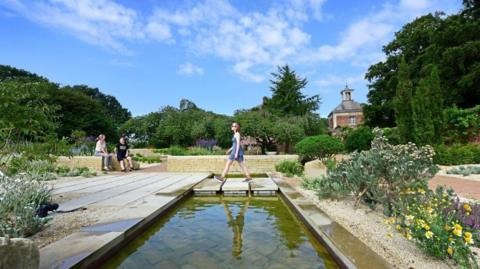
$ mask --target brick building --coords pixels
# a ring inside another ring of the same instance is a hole
[[[330,131],[334,132],[344,126],[352,127],[353,128],[363,123],[364,119],[362,109],[362,105],[358,103],[353,100],[352,95],[353,89],[348,88],[348,85],[341,91],[342,101],[328,116],[328,120],[329,126]]]

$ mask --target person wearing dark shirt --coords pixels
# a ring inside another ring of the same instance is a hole
[[[127,167],[125,163],[125,159],[126,161],[127,159],[128,163],[129,170],[133,170],[132,160],[130,156],[129,155],[129,147],[127,143],[126,142],[124,137],[121,137],[118,144],[117,143],[116,148],[117,160],[119,161],[121,168],[123,172],[127,172]]]

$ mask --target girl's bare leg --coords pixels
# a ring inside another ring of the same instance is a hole
[[[120,162],[121,169],[122,171],[125,170],[125,162],[126,161],[122,160]]]
[[[233,162],[232,160],[228,160],[222,173],[221,178],[222,179],[224,179],[228,173],[229,170]]]
[[[246,166],[244,161],[240,162],[239,163],[239,164],[243,172],[247,179],[251,179],[251,176]]]

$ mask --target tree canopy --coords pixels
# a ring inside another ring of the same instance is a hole
[[[278,68],[278,73],[272,73],[273,79],[270,80],[271,84],[272,98],[266,98],[264,102],[264,108],[273,114],[279,116],[304,116],[310,113],[315,113],[319,106],[320,102],[320,97],[316,95],[309,97],[306,96],[301,92],[307,84],[307,79],[299,77],[294,70],[293,70],[287,65]]]
[[[403,58],[408,66],[411,82],[415,88],[426,75],[422,70],[429,65],[434,65],[438,67],[441,89],[441,93],[445,107],[456,106],[460,108],[468,108],[480,103],[480,92],[477,87],[480,83],[480,29],[479,5],[477,1],[468,0],[463,3],[465,7],[459,13],[449,16],[439,13],[422,16],[403,26],[401,30],[395,34],[395,38],[383,48],[387,60],[371,65],[365,77],[369,80],[368,104],[364,109],[366,124],[370,126],[390,127],[395,126],[394,101],[399,82],[400,66]]]

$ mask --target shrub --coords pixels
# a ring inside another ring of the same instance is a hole
[[[480,166],[475,166],[471,165],[473,166],[462,166],[450,169],[447,172],[447,174],[456,174],[466,176],[473,174],[480,174]]]
[[[348,152],[368,150],[369,148],[370,150],[371,142],[373,139],[373,134],[370,128],[366,126],[362,126],[353,130],[348,133],[345,139],[345,147]]]
[[[169,148],[157,149],[153,151],[156,153],[158,153],[167,155],[178,156],[182,156],[187,155],[187,149],[179,146],[170,146]]]
[[[435,147],[436,154],[434,160],[436,164],[447,165],[452,165],[471,164],[480,163],[480,145],[472,144],[464,144],[466,145],[458,144],[450,146],[443,145],[439,145]]]
[[[388,139],[388,143],[393,145],[397,145],[401,143],[400,135],[397,128],[396,127],[394,128],[383,128],[382,131],[384,136]]]
[[[178,146],[172,146],[168,148],[158,149],[154,150],[155,154],[156,153],[175,156],[179,156],[196,155],[194,156],[203,155],[224,155],[225,151],[221,149],[217,150],[209,150],[202,147],[194,147],[186,148]]]
[[[411,143],[404,145],[392,145],[388,144],[386,139],[377,127],[374,131],[375,138],[372,142],[372,150],[360,152],[355,152],[350,155],[350,159],[341,161],[335,168],[330,170],[327,176],[314,180],[314,182],[306,182],[306,186],[314,187],[317,191],[320,197],[331,197],[338,198],[348,196],[353,194],[357,202],[363,200],[367,202],[372,206],[378,203],[384,204],[388,212],[391,203],[398,195],[399,190],[407,188],[426,188],[426,181],[422,179],[430,178],[439,170],[433,163],[432,158],[434,154],[433,148],[427,146],[419,148],[415,144]]]
[[[52,180],[56,179],[55,173],[55,166],[52,161],[48,160],[29,160],[24,156],[19,157],[15,157],[10,161],[7,172],[8,175],[15,175],[20,173],[24,173],[34,175],[41,175],[43,180]]]
[[[132,159],[139,162],[150,163],[160,163],[162,162],[160,158],[160,156],[139,156],[137,155],[141,155],[139,154],[136,155],[138,156],[134,156],[133,155]]]
[[[21,237],[29,236],[40,230],[42,226],[46,223],[47,219],[36,217],[36,211],[39,205],[50,201],[51,191],[45,184],[41,182],[44,179],[40,176],[31,174],[22,174],[10,177],[0,177],[0,236]]]
[[[332,157],[343,150],[343,143],[337,138],[326,135],[320,135],[314,136],[307,137],[302,140],[295,145],[295,150],[300,156],[303,163],[313,160],[318,159],[323,161]]]
[[[300,176],[303,175],[303,168],[301,164],[297,161],[296,161],[285,160],[275,165],[275,170],[279,172],[283,173],[287,176],[290,177],[294,175]]]
[[[57,166],[56,171],[57,175],[64,177],[77,177],[75,176],[89,177],[96,176],[98,172],[94,171],[91,171],[89,168],[85,167],[78,167],[71,169],[69,167],[63,166]]]

